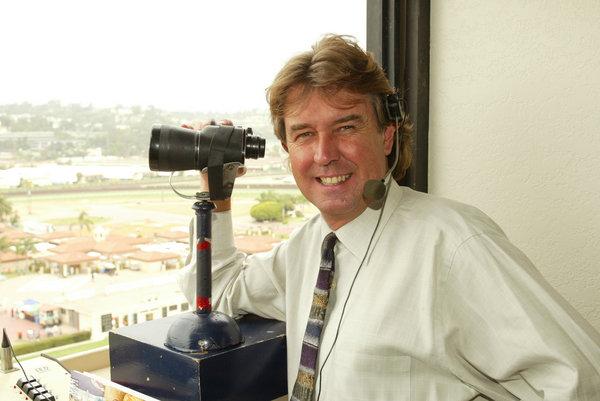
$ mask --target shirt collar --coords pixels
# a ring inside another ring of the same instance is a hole
[[[335,231],[338,241],[342,244],[357,258],[362,259],[366,252],[378,219],[382,210],[374,210],[368,207],[360,215],[350,222],[341,227]],[[393,179],[392,181],[383,210],[383,215],[378,230],[380,231],[396,208],[402,197],[403,189]],[[321,217],[321,244],[326,235],[332,231],[327,224]]]

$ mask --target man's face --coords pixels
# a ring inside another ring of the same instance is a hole
[[[389,125],[382,134],[378,129],[375,113],[366,96],[352,94],[346,91],[340,91],[332,98],[326,99],[319,91],[313,90],[307,98],[299,100],[298,104],[284,118],[287,142],[284,146],[288,152],[293,175],[299,188],[306,198],[318,208],[328,225],[334,230],[353,220],[365,210],[366,206],[362,196],[364,184],[371,179],[381,180],[387,171],[386,157],[392,150],[394,127]],[[294,95],[302,92],[298,90],[292,92],[292,100]]]

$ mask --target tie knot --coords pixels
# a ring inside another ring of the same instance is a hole
[[[333,249],[337,240],[337,238],[334,232],[330,232],[324,239],[322,245],[322,258],[331,260],[333,257]]]

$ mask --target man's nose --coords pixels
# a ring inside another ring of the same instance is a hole
[[[326,165],[331,162],[339,159],[339,151],[337,142],[332,135],[324,134],[326,135],[319,135],[316,143],[316,147],[314,153],[314,160],[316,164],[322,165]]]

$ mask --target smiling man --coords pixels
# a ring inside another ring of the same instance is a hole
[[[523,253],[513,246],[498,226],[482,212],[470,206],[420,193],[397,184],[410,164],[410,124],[400,111],[390,118],[390,94],[395,93],[379,65],[350,38],[332,35],[325,37],[310,50],[291,59],[278,74],[268,92],[273,126],[288,156],[294,177],[304,196],[321,212],[271,251],[246,257],[234,248],[229,201],[220,204],[213,216],[213,299],[216,309],[234,315],[250,313],[286,321],[289,396],[293,400],[437,401],[500,400],[597,400],[600,395],[600,336],[550,287]],[[185,267],[179,284],[190,301],[194,300],[195,263]],[[372,183],[384,192],[374,197],[369,188]]]
[[[313,88],[303,96],[301,88],[295,88],[290,95],[288,101],[292,109],[284,118],[286,133],[282,144],[288,153],[292,172],[299,188],[306,198],[320,210],[322,217],[333,231],[361,215],[367,206],[362,195],[364,184],[371,179],[380,180],[388,170],[386,156],[391,153],[395,129],[391,124],[380,130],[372,105],[364,95],[354,94],[345,89],[341,89],[332,96]]]

